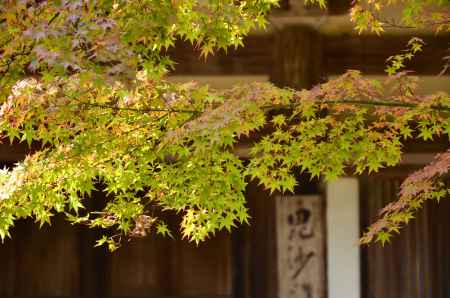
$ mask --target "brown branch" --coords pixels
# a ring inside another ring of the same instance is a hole
[[[357,105],[364,106],[380,106],[398,108],[407,108],[411,109],[418,108],[420,104],[401,102],[379,101],[373,101],[351,100],[347,100],[326,100],[318,101],[315,103],[324,104],[349,104],[359,106]],[[267,105],[262,107],[265,109],[271,110],[282,109],[292,109],[302,104],[300,103],[294,103],[289,105]],[[427,108],[440,112],[450,112],[450,107],[436,106],[430,106]]]
[[[28,56],[31,52],[33,48],[33,46],[32,46],[27,49],[24,49],[24,50],[20,52],[14,53],[8,58],[6,62],[3,63],[0,67],[5,67],[5,70],[1,71],[0,70],[0,74],[6,74],[9,72],[10,66],[17,60],[15,59],[21,56]]]
[[[358,105],[379,106],[405,108],[409,108],[411,109],[418,108],[419,104],[401,102],[377,101],[368,101],[348,100],[342,100],[338,101],[323,101],[320,103],[331,104],[353,104]],[[436,106],[429,106],[430,109],[433,110],[440,112],[450,112],[450,107]]]
[[[56,12],[48,22],[48,25],[50,25],[57,19],[60,14],[60,12],[57,12],[57,14]]]
[[[380,106],[396,108],[407,108],[411,109],[418,108],[420,104],[401,102],[379,101],[346,100],[328,100],[318,101],[315,103],[324,104],[347,104],[365,106]],[[160,108],[146,108],[142,109],[125,107],[110,106],[106,105],[91,103],[80,103],[80,105],[117,110],[122,110],[146,113],[151,112],[162,112],[177,113],[198,114],[204,112],[201,110],[178,109]],[[294,103],[287,105],[266,105],[262,107],[262,109],[269,110],[288,109],[292,109],[302,104],[300,103]],[[450,112],[450,107],[447,107],[434,105],[428,107],[429,109],[440,112]]]
[[[106,108],[106,109],[119,110],[131,111],[138,112],[146,113],[151,112],[161,112],[178,113],[197,114],[203,112],[199,110],[180,109],[160,108],[147,108],[141,109],[126,107],[122,107],[105,105],[92,103],[80,103],[80,105],[91,107]]]

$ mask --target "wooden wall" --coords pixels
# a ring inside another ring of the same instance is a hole
[[[100,236],[98,231],[70,225],[61,218],[55,218],[52,227],[45,226],[41,229],[30,220],[18,222],[12,232],[13,237],[0,246],[0,298],[33,297],[126,297],[139,298],[144,297],[259,298],[268,298],[277,297],[278,288],[277,277],[275,218],[275,199],[262,188],[251,182],[247,190],[248,204],[251,217],[249,225],[240,226],[232,234],[220,233],[198,247],[183,240],[165,238],[153,235],[124,244],[119,250],[111,254],[103,248],[94,248],[95,241]],[[176,218],[168,218],[171,223],[177,222]],[[305,186],[304,190],[316,191]]]
[[[185,241],[162,238],[154,235],[127,243],[113,254],[106,252],[104,248],[93,248],[96,232],[72,226],[60,219],[56,219],[51,227],[46,226],[40,229],[30,221],[19,222],[12,232],[13,239],[7,240],[0,247],[0,298],[17,297],[232,297],[231,236],[225,233],[221,233],[209,241],[196,246]]]
[[[255,183],[250,183],[247,188],[246,195],[248,199],[248,206],[251,218],[248,225],[244,225],[238,228],[233,234],[234,245],[235,285],[234,298],[272,298],[277,297],[277,273],[275,215],[275,202],[274,197],[269,195],[263,188]]]
[[[362,274],[363,272],[362,298],[399,298],[403,297],[414,298],[450,298],[450,286],[449,282],[450,272],[450,201],[447,197],[438,204],[433,201],[427,202],[414,220],[397,235],[384,248],[379,245],[373,245],[363,249]],[[396,197],[401,182],[412,169],[408,168],[398,168],[400,169],[387,170],[362,180],[362,223],[364,227],[375,220],[380,209]]]

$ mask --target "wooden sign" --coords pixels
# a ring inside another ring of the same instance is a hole
[[[276,198],[277,249],[278,265],[278,298],[324,298],[326,286],[325,269],[325,240],[324,225],[325,219],[323,199],[319,196],[280,196]]]

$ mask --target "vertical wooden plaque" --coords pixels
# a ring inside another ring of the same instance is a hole
[[[323,198],[319,196],[280,196],[276,198],[276,207],[278,274],[278,298],[325,298],[326,281],[325,260],[325,222]]]

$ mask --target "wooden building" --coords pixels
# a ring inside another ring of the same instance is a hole
[[[440,144],[429,146],[411,145],[400,166],[366,177],[348,177],[326,184],[299,177],[299,189],[292,195],[271,195],[252,183],[247,189],[248,205],[252,217],[250,225],[239,227],[231,233],[221,233],[199,246],[177,239],[169,239],[153,236],[127,243],[114,254],[93,247],[98,232],[72,226],[57,218],[53,226],[40,229],[29,221],[19,222],[13,232],[13,238],[0,246],[0,297],[106,297],[279,298],[450,298],[450,201],[443,200],[439,205],[426,205],[416,221],[409,226],[385,248],[357,246],[360,231],[375,219],[378,209],[394,198],[400,182],[412,170],[429,162],[433,153],[443,149]],[[285,1],[271,19],[271,26],[267,32],[257,32],[246,38],[246,47],[225,54],[219,53],[205,61],[188,45],[180,44],[171,52],[178,64],[172,80],[196,80],[209,83],[218,88],[248,81],[271,81],[280,86],[307,88],[350,69],[358,69],[368,75],[384,75],[384,63],[387,57],[403,49],[411,32],[392,30],[380,37],[369,34],[358,35],[354,32],[346,14],[349,1],[331,0],[328,12],[302,5],[298,0]],[[437,88],[450,91],[450,80],[448,76],[435,77],[441,70],[440,57],[447,56],[450,36],[437,37],[423,30],[420,35],[427,44],[424,52],[417,56],[411,68],[426,78],[426,92]],[[20,160],[26,152],[26,147],[1,145],[0,159],[5,165]],[[245,159],[244,145],[236,150]]]

